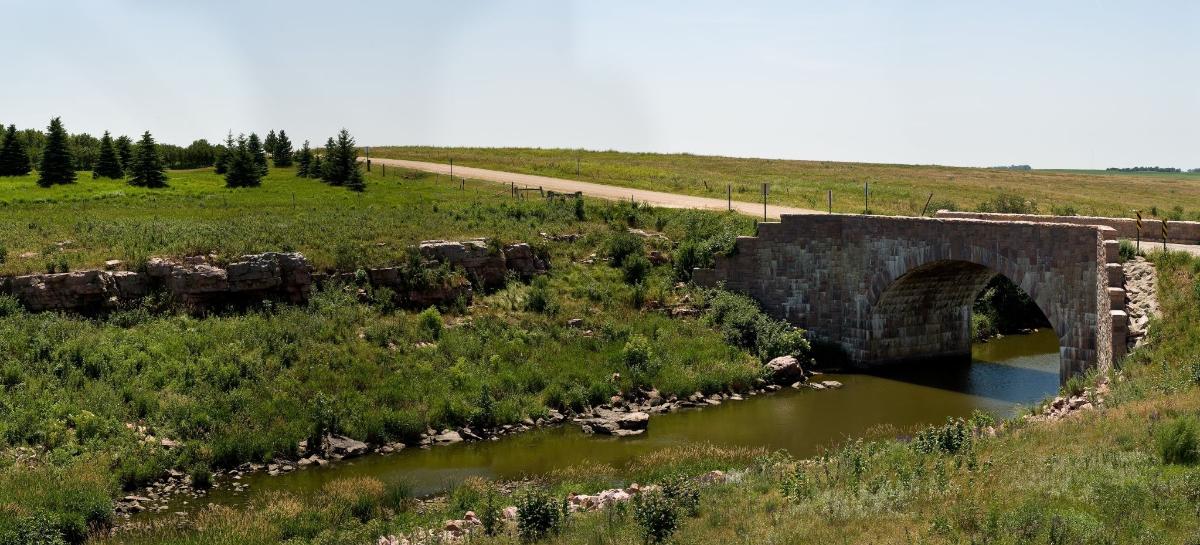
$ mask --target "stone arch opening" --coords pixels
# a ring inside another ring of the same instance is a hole
[[[883,285],[870,309],[864,360],[883,364],[935,359],[966,361],[971,357],[971,321],[976,299],[993,278],[999,275],[1005,277],[1027,294],[1059,339],[1060,355],[1065,341],[1054,306],[1037,292],[1036,287],[1026,282],[1020,271],[998,271],[988,266],[966,260],[940,259],[911,268],[888,282],[883,278]]]

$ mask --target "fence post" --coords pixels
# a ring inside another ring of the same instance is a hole
[[[869,181],[864,182],[864,210],[863,214],[865,215],[869,213]]]
[[[371,159],[368,158],[366,161],[367,167],[367,171],[370,172],[372,171],[372,163]]]
[[[768,187],[768,183],[763,183],[763,221],[765,222],[767,219],[767,207]]]
[[[382,164],[381,166],[381,170],[382,176],[386,177],[386,164]]]
[[[832,215],[832,190],[830,189],[827,196],[828,198],[828,213]]]
[[[453,180],[453,159],[451,158],[449,162],[450,166],[449,176],[451,181]]]
[[[932,192],[931,192],[928,197],[924,207],[923,208],[921,215],[922,217],[925,216],[927,210],[932,198],[933,194]]]
[[[732,185],[727,183],[727,206],[728,211],[732,211],[732,205],[731,203],[732,199],[731,194],[732,196]]]

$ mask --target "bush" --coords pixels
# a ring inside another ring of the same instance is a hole
[[[493,488],[489,487],[485,497],[483,506],[480,515],[480,519],[484,532],[488,536],[494,536],[498,535],[503,526],[504,519],[501,507],[498,501],[496,492]],[[577,203],[582,202],[578,198]]]
[[[709,316],[713,323],[718,326],[725,339],[729,344],[752,350],[761,360],[766,361],[778,356],[791,355],[801,359],[807,359],[812,347],[804,336],[804,331],[793,327],[785,321],[773,319],[761,311],[756,302],[746,296],[718,290],[713,290],[708,297],[710,308]]]
[[[212,472],[207,466],[201,465],[197,465],[190,472],[191,483],[194,488],[198,490],[206,490],[212,487]]]
[[[619,267],[623,266],[627,258],[634,255],[641,255],[644,251],[644,242],[642,238],[625,230],[619,230],[610,234],[605,245],[605,252],[610,259],[613,267]]]
[[[548,285],[548,281],[545,276],[538,276],[534,280],[526,300],[526,309],[535,312],[543,313],[553,311],[554,305]]]
[[[651,270],[652,266],[648,259],[641,255],[635,255],[626,258],[622,267],[623,276],[625,283],[632,285],[640,284],[645,280]]]
[[[977,207],[977,212],[992,213],[1027,214],[1037,214],[1037,203],[1033,200],[1028,200],[1018,194],[1009,192],[1003,192],[990,199],[981,203]]]
[[[418,322],[419,326],[426,334],[430,340],[439,340],[444,329],[444,322],[440,313],[437,308],[432,306],[418,314]]]
[[[971,336],[973,341],[983,341],[995,336],[997,332],[992,315],[985,312],[973,312],[971,316]]]
[[[657,544],[662,543],[669,539],[678,528],[679,520],[679,515],[676,505],[660,491],[649,491],[635,496],[633,501],[635,518],[644,543],[649,544]]]
[[[1079,396],[1083,394],[1086,388],[1087,382],[1087,378],[1082,374],[1073,374],[1066,382],[1063,386],[1063,393],[1068,396]]]
[[[684,474],[677,474],[665,479],[661,486],[662,493],[670,500],[684,513],[690,517],[699,517],[700,499],[700,492],[696,483]]]
[[[1128,240],[1120,240],[1119,245],[1119,261],[1123,263],[1133,259],[1137,256],[1137,250],[1135,244]]]
[[[972,444],[972,431],[970,425],[962,419],[949,418],[946,424],[939,426],[930,426],[919,431],[913,439],[912,445],[919,452],[927,454],[936,453],[956,454],[970,449]]]
[[[546,491],[539,489],[533,489],[526,492],[519,497],[517,503],[517,519],[518,533],[523,541],[528,542],[537,541],[561,530],[565,522],[564,512],[558,504],[557,500]]]
[[[634,335],[630,339],[624,346],[622,350],[622,360],[626,366],[631,371],[639,373],[648,371],[651,366],[652,355],[649,341],[643,335]]]
[[[1155,444],[1165,464],[1193,464],[1200,460],[1200,450],[1198,450],[1198,441],[1197,423],[1194,417],[1185,416],[1176,418],[1160,426],[1155,433]]]

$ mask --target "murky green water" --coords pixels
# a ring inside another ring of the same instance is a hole
[[[620,439],[582,434],[575,425],[535,431],[494,441],[404,451],[390,456],[370,456],[275,477],[258,474],[243,478],[251,489],[240,495],[220,488],[184,507],[180,498],[172,502],[171,512],[209,502],[238,504],[255,495],[278,489],[302,493],[316,490],[329,480],[353,476],[407,479],[419,494],[436,493],[472,475],[511,479],[573,465],[587,459],[619,466],[642,454],[668,446],[697,442],[785,449],[797,456],[815,455],[823,446],[860,434],[877,425],[890,424],[901,428],[944,421],[949,416],[966,416],[977,408],[1006,417],[1020,404],[1032,403],[1058,390],[1058,341],[1050,329],[1028,335],[1007,337],[974,347],[972,364],[915,366],[875,375],[855,374],[823,375],[819,379],[842,381],[844,389],[819,391],[786,389],[774,394],[752,397],[744,401],[728,401],[717,407],[654,416],[645,435]]]

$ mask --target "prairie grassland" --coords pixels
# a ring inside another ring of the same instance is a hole
[[[372,156],[447,163],[452,157],[454,164],[724,199],[727,184],[733,184],[734,200],[760,201],[762,183],[770,184],[770,202],[820,210],[827,208],[827,191],[832,191],[834,212],[861,213],[864,207],[863,182],[870,182],[870,208],[873,213],[896,215],[919,215],[932,192],[929,214],[941,207],[970,210],[1002,193],[1014,193],[1037,203],[1038,212],[1128,217],[1132,208],[1149,213],[1153,207],[1163,216],[1175,213],[1174,207],[1181,207],[1179,219],[1200,219],[1200,174],[1126,173],[1099,171],[1047,170],[1021,171],[929,165],[909,165],[761,159],[679,154],[634,153],[559,149],[400,147],[371,147]],[[576,175],[576,157],[580,168]]]

